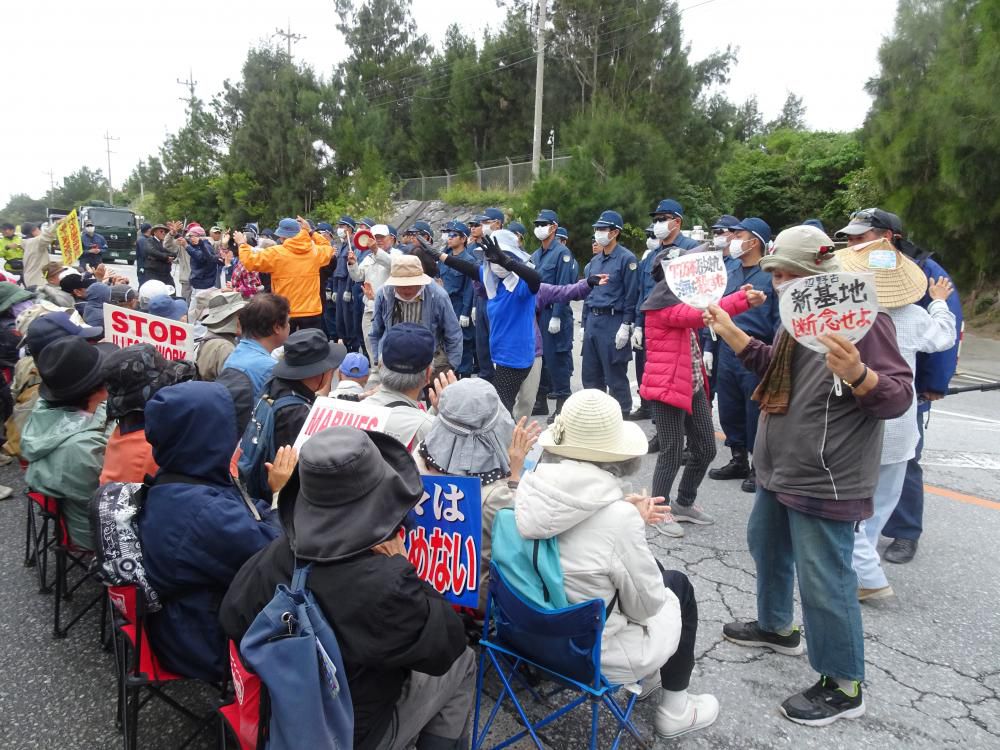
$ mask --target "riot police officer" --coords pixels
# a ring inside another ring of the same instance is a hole
[[[439,274],[443,288],[447,292],[462,332],[463,346],[461,362],[456,369],[456,373],[460,378],[472,375],[474,354],[476,345],[476,330],[471,321],[474,294],[473,281],[461,272],[442,262],[439,266]],[[454,220],[444,225],[441,232],[447,246],[446,253],[469,263],[476,263],[476,259],[467,247],[470,230],[464,223]]]

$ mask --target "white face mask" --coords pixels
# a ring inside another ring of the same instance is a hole
[[[743,247],[744,241],[739,239],[734,239],[730,241],[729,249],[729,256],[732,258],[738,258],[745,254],[745,251]]]
[[[89,226],[85,228],[86,233],[91,235],[95,233],[95,227],[91,226]]]
[[[510,273],[510,271],[494,263],[490,263],[490,269],[497,277],[502,279],[507,277]]]
[[[660,240],[653,238],[646,238],[646,244],[647,250],[656,250],[660,245]]]
[[[714,237],[713,244],[716,250],[724,250],[729,244],[729,242],[724,235],[719,235]]]
[[[342,240],[346,239],[348,234],[346,229],[342,227],[337,227],[336,232],[337,236]]]
[[[676,223],[672,220],[661,220],[654,223],[653,231],[656,238],[662,240],[670,236],[676,228]]]
[[[777,297],[781,297],[783,293],[790,285],[794,283],[798,279],[792,279],[773,286],[774,291]]]
[[[486,236],[491,236],[494,230],[491,223],[484,223],[482,226],[483,234]]]
[[[607,231],[599,231],[595,233],[595,242],[602,247],[606,247],[610,244],[611,240],[610,233]]]
[[[543,241],[548,238],[552,229],[552,225],[547,225],[545,226],[536,226],[533,231],[535,236],[539,241]]]

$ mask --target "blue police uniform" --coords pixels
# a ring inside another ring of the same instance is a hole
[[[630,325],[634,322],[639,286],[638,262],[634,254],[620,244],[609,253],[603,252],[594,255],[588,266],[591,274],[609,274],[607,285],[595,287],[585,301],[585,322],[582,369],[583,387],[608,390],[619,403],[624,416],[631,412],[632,398],[627,372],[632,348],[627,344],[621,349],[615,348],[615,337],[622,324]]]
[[[474,291],[473,304],[476,313],[475,332],[475,354],[480,378],[493,382],[495,372],[492,360],[489,338],[490,333],[487,306],[488,299],[481,283],[475,281],[473,287]],[[470,242],[467,249],[477,263],[482,264],[484,260],[484,252],[481,246],[475,242]]]
[[[572,309],[568,303],[556,303],[545,306],[540,313],[538,324],[542,339],[544,372],[547,376],[549,398],[564,399],[571,395],[570,380],[573,370],[572,354],[574,321]],[[548,249],[540,247],[531,256],[532,263],[540,275],[543,283],[554,285],[575,284],[579,278],[579,270],[577,262],[571,251],[557,239],[553,239]],[[558,334],[549,334],[548,327],[553,316],[562,323]]]
[[[343,242],[337,250],[337,264],[330,281],[330,285],[334,296],[337,338],[341,340],[350,351],[357,351],[359,337],[358,330],[355,326],[355,317],[353,312],[354,300],[354,283],[349,274],[347,258],[348,253],[352,248],[348,242]]]
[[[470,318],[474,300],[474,282],[460,271],[440,262],[438,268],[443,287],[450,299],[456,318],[463,316]],[[463,345],[461,362],[456,370],[456,374],[461,377],[471,376],[473,370],[474,358],[476,346],[476,328],[470,325],[462,330]],[[458,259],[471,263],[477,263],[475,256],[467,248],[454,256]]]

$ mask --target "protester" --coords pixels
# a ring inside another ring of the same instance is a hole
[[[101,350],[77,335],[68,335],[45,345],[35,359],[41,381],[39,399],[24,428],[20,443],[22,456],[29,463],[25,480],[31,489],[60,499],[67,530],[72,543],[84,549],[91,549],[93,544],[88,510],[90,498],[97,489],[110,429],[107,422]],[[45,318],[31,326],[36,328]]]
[[[884,237],[872,242],[852,246],[838,254],[843,269],[848,272],[873,274],[880,306],[893,319],[898,349],[912,371],[916,372],[917,352],[931,353],[948,350],[955,344],[956,320],[946,301],[953,289],[949,279],[942,277],[928,285],[923,271],[916,263],[899,251]],[[909,460],[914,458],[919,436],[916,420],[917,400],[915,394],[910,406],[903,416],[885,422],[878,482],[873,499],[873,515],[861,523],[855,532],[853,565],[858,577],[858,597],[860,601],[886,598],[895,594],[881,565],[876,546],[881,532],[899,500]],[[932,300],[926,310],[916,304],[928,293]]]
[[[205,230],[198,225],[187,230],[185,251],[190,258],[190,275],[191,297],[187,315],[189,320],[196,321],[210,298],[220,291],[219,274],[224,262],[210,240],[206,239]]]
[[[61,278],[69,269],[57,262],[47,263],[44,270],[45,283],[35,288],[36,298],[40,301],[46,301],[65,309],[74,308],[75,300],[72,295],[64,291],[60,285]]]
[[[191,271],[191,255],[186,251],[187,243],[184,239],[185,228],[183,223],[179,221],[168,222],[169,233],[164,238],[164,248],[166,252],[176,259],[179,294],[180,298],[190,301],[192,295],[190,279]],[[201,227],[194,222],[187,226],[187,231],[194,227]],[[163,280],[165,284],[169,285],[169,281]]]
[[[120,284],[116,284],[110,288],[110,295],[108,303],[114,306],[135,310],[138,305],[138,292],[129,285]]]
[[[420,578],[407,558],[398,530],[423,495],[423,486],[414,462],[403,446],[386,434],[362,432],[352,428],[336,427],[319,432],[303,445],[296,478],[282,492],[278,507],[285,534],[247,562],[237,575],[223,601],[219,618],[229,638],[239,643],[252,622],[273,597],[277,585],[289,585],[296,562],[313,564],[307,583],[317,604],[337,636],[354,710],[354,750],[403,750],[416,744],[417,748],[467,748],[468,726],[475,690],[475,656],[467,647],[463,623],[450,604]]]
[[[239,245],[239,259],[246,269],[270,274],[272,291],[276,295],[284,296],[288,301],[290,309],[290,331],[306,328],[317,328],[323,331],[322,310],[320,299],[320,269],[330,262],[333,252],[328,240],[320,234],[312,232],[309,224],[303,217],[281,219],[276,233],[283,239],[282,244],[255,250],[248,245],[244,233],[238,232],[233,236]]]
[[[270,353],[282,345],[290,334],[289,303],[285,298],[276,294],[261,293],[252,298],[237,314],[241,333],[239,343],[225,362],[223,369],[234,369],[243,373],[248,377],[251,384],[255,402],[261,393],[276,363]]]
[[[194,379],[197,373],[194,364],[186,361],[167,361],[151,344],[136,344],[108,354],[103,363],[103,376],[107,392],[106,410],[109,425],[114,423],[114,429],[108,440],[99,481],[102,485],[109,482],[143,482],[147,475],[154,475],[158,468],[145,434],[145,405],[160,389]]]
[[[220,602],[242,564],[278,536],[278,527],[272,524],[269,503],[252,503],[233,485],[228,468],[239,438],[235,405],[226,388],[218,383],[185,382],[159,390],[145,406],[145,433],[159,469],[147,493],[138,527],[148,582],[161,598],[162,608],[147,618],[150,643],[164,668],[183,676],[218,682],[229,674],[227,641],[218,620]],[[294,470],[294,452],[288,450],[277,457],[268,479],[273,490],[278,491]]]
[[[704,365],[707,371],[712,371],[715,364],[718,368],[717,385],[719,419],[733,458],[727,465],[710,471],[708,476],[714,480],[744,479],[740,489],[751,494],[756,492],[755,474],[748,458],[755,440],[759,415],[758,405],[751,397],[761,379],[741,364],[725,341],[714,340],[705,339]],[[765,303],[738,317],[737,326],[750,336],[770,344],[780,323],[780,317],[770,275],[761,269],[760,264],[771,238],[771,229],[761,218],[749,217],[728,228],[731,238],[727,266],[728,279],[725,294],[731,294],[747,285],[765,294]]]
[[[461,329],[445,290],[424,273],[419,259],[411,255],[399,255],[391,258],[391,275],[375,295],[372,331],[369,338],[368,349],[372,362],[376,364],[380,363],[383,339],[394,326],[403,323],[415,323],[421,325],[431,332],[435,342],[434,350],[444,350],[451,368],[457,368],[461,364],[462,348],[462,338]]]
[[[356,352],[347,354],[339,368],[339,380],[332,396],[347,400],[358,400],[363,398],[370,376],[370,366],[368,361],[362,354]]]
[[[98,283],[96,278],[91,275],[83,276],[79,273],[73,272],[61,276],[59,283],[61,289],[73,299],[73,306],[74,310],[82,315],[86,300],[88,288],[93,284]]]
[[[676,521],[705,525],[714,523],[714,519],[695,504],[698,489],[716,453],[714,429],[707,387],[707,374],[704,369],[696,331],[703,326],[702,311],[681,302],[665,282],[663,268],[657,264],[652,271],[657,283],[642,307],[645,317],[647,361],[640,394],[650,405],[660,447],[653,479],[653,495],[670,499],[674,479],[681,466],[686,434],[690,456],[685,465],[676,497],[669,502]],[[765,295],[746,285],[721,300],[720,305],[729,315],[738,315],[765,303]],[[678,531],[672,527],[666,527],[664,531]]]
[[[24,239],[22,243],[23,251],[23,283],[26,288],[31,289],[44,285],[46,281],[43,272],[49,260],[48,255],[50,247],[55,238],[55,226],[47,223],[40,228],[33,223],[27,222],[21,225],[21,232]]]
[[[144,259],[143,276],[139,278],[140,289],[148,280],[156,280],[173,289],[174,280],[171,274],[172,266],[177,260],[177,254],[167,249],[164,244],[164,239],[169,231],[168,227],[162,224],[156,224],[151,227],[149,235],[143,239]]]
[[[165,295],[158,295],[150,299],[148,307],[148,311],[150,314],[181,322],[187,322],[190,306],[182,300]],[[195,296],[198,294],[196,289]]]
[[[648,697],[659,681],[662,691],[654,719],[655,732],[662,737],[675,737],[710,726],[718,717],[719,705],[714,695],[689,693],[698,623],[697,605],[692,585],[684,573],[664,570],[646,544],[645,524],[657,524],[666,511],[644,494],[626,494],[621,481],[635,473],[646,450],[646,438],[640,427],[623,421],[620,404],[613,397],[591,388],[571,395],[552,424],[538,439],[544,453],[536,469],[522,478],[515,497],[516,532],[526,540],[557,538],[566,600],[572,605],[598,598],[607,604],[607,613],[601,643],[601,672],[611,683],[642,684]],[[502,570],[519,548],[497,545],[492,554]]]
[[[89,285],[85,291],[85,300],[81,314],[88,326],[104,326],[104,305],[110,301],[112,288],[106,284],[98,282]]]
[[[364,306],[360,334],[367,349],[373,323],[375,295],[390,276],[391,268],[391,256],[400,254],[390,246],[392,238],[388,234],[388,228],[376,225],[380,231],[375,236],[376,244],[367,251],[359,262],[356,253],[350,249],[346,255],[347,268],[350,276],[355,282],[363,285],[372,296],[364,296]]]
[[[200,380],[214,381],[235,349],[240,331],[238,314],[246,305],[240,293],[234,291],[220,293],[210,299],[199,321],[208,331],[198,344],[196,355],[196,362]]]
[[[798,578],[810,665],[821,675],[818,683],[781,703],[781,714],[797,723],[821,726],[843,718],[857,718],[866,712],[860,683],[864,678],[864,638],[852,559],[855,525],[871,515],[883,432],[881,420],[902,416],[912,401],[912,374],[898,351],[891,317],[880,312],[872,328],[856,345],[836,334],[819,338],[829,352],[820,356],[798,343],[784,330],[771,347],[741,331],[722,308],[713,304],[703,316],[747,367],[763,376],[755,395],[762,413],[754,450],[758,489],[746,532],[757,575],[757,620],[725,624],[723,636],[738,645],[763,647],[786,654],[802,654],[801,631],[793,623],[793,581]],[[778,234],[773,253],[761,260],[761,268],[771,273],[775,290],[799,277],[839,271],[833,241],[813,226],[795,226]],[[837,395],[830,375],[843,381],[842,395]]]
[[[174,287],[166,284],[157,279],[150,279],[141,285],[138,290],[139,309],[147,312],[152,298],[164,295],[172,297],[175,292]]]
[[[425,389],[431,382],[435,344],[434,337],[427,328],[416,323],[402,322],[389,329],[382,342],[382,358],[380,364],[380,389],[364,400],[365,406],[383,406],[390,409],[390,414],[384,431],[412,450],[424,439],[433,422],[433,418],[427,413],[420,401]]]
[[[463,223],[456,220],[447,223],[442,230],[442,236],[447,246],[441,257],[449,256],[462,261],[476,269],[475,275],[468,275],[457,267],[441,261],[438,266],[438,271],[442,285],[448,296],[462,332],[462,351],[461,360],[455,371],[459,377],[471,376],[474,364],[476,331],[471,319],[474,296],[474,282],[479,280],[478,267],[475,257],[467,248],[469,228]]]

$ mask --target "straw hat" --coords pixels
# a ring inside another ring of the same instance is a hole
[[[412,255],[395,255],[391,258],[390,275],[384,283],[390,286],[424,286],[432,283],[432,279],[424,273],[420,259]]]
[[[595,389],[585,389],[575,393],[566,400],[560,413],[549,428],[540,435],[538,442],[545,450],[559,456],[587,461],[606,462],[626,460],[646,454],[648,446],[647,438],[639,426],[631,422],[624,421],[619,403],[606,393]]]
[[[879,305],[886,309],[894,309],[918,302],[927,292],[928,280],[925,274],[915,262],[893,247],[886,238],[880,239],[855,248],[849,247],[836,253],[845,272],[874,274]]]

